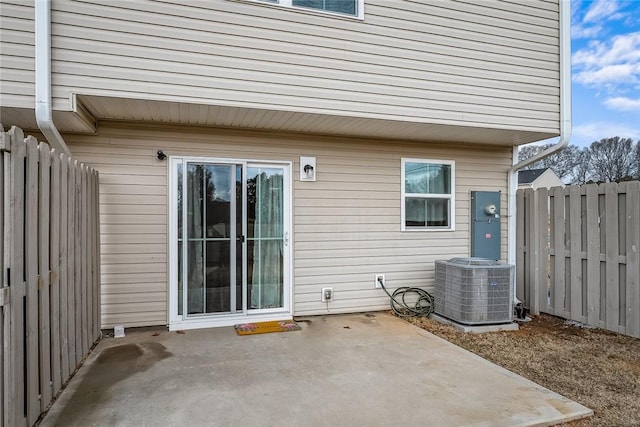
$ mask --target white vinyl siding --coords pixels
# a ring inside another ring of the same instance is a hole
[[[374,273],[386,274],[387,286],[392,288],[411,285],[433,288],[434,260],[469,255],[469,194],[470,190],[501,191],[506,195],[508,170],[511,160],[511,148],[505,147],[413,143],[398,141],[337,138],[187,127],[170,127],[113,123],[103,123],[99,136],[69,135],[65,138],[75,156],[100,171],[103,328],[121,324],[128,326],[167,325],[168,275],[167,264],[168,242],[167,162],[156,159],[157,149],[174,156],[214,156],[218,158],[246,158],[293,162],[293,275],[294,311],[296,315],[319,314],[388,309],[388,297],[373,285]],[[401,200],[401,159],[405,158],[450,159],[456,164],[456,184],[455,231],[445,233],[439,232],[403,233],[399,224]],[[299,182],[299,160],[300,156],[314,156],[317,161],[317,182]],[[334,288],[334,301],[327,306],[319,300],[322,287]],[[502,255],[506,255],[506,223],[502,231]],[[501,205],[506,209],[506,197]]]
[[[53,1],[53,92],[55,109],[70,110],[70,94],[98,95],[168,101],[197,104],[289,111],[467,126],[491,127],[557,134],[559,127],[558,5],[556,1],[440,1],[436,2],[369,0],[365,2],[365,20],[341,19],[322,13],[302,13],[297,9],[265,5],[247,1],[212,0],[189,3],[138,1],[111,3],[97,0]]]
[[[2,57],[0,64],[0,106],[7,106],[21,108],[34,108],[35,98],[34,72],[35,68],[34,51],[34,11],[33,2],[21,1],[2,0],[0,7],[0,50]],[[5,121],[4,125],[10,125]]]

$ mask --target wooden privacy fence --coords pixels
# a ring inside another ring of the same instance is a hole
[[[547,313],[632,336],[640,338],[640,181],[620,183],[594,184],[580,186],[517,190],[517,296],[534,314]]]
[[[0,297],[0,427],[32,426],[71,376],[100,334],[98,173],[29,136],[25,139],[21,129],[14,127],[6,134],[0,124],[0,219],[3,244],[0,248],[0,270],[2,274]]]

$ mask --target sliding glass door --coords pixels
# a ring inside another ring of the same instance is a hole
[[[254,310],[283,307],[284,276],[284,256],[286,239],[283,220],[284,202],[283,170],[279,168],[267,167],[248,167],[247,172],[247,281],[248,299],[248,309]]]
[[[175,235],[174,244],[177,266],[175,270],[175,313],[184,319],[206,316],[236,315],[288,310],[289,289],[288,280],[289,251],[288,244],[288,165],[261,164],[183,159],[173,158],[172,165],[175,200]]]

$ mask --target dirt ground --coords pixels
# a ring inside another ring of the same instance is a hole
[[[534,316],[531,322],[521,324],[519,331],[478,334],[466,334],[428,318],[415,318],[408,321],[418,326],[503,367],[586,406],[594,411],[594,417],[567,424],[572,427],[619,426],[640,426],[640,339],[633,338],[597,329],[589,329],[567,324],[565,320],[546,315]]]

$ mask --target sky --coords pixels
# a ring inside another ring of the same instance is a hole
[[[571,0],[572,18],[571,32],[572,36],[572,137],[570,143],[582,147],[589,146],[592,142],[609,137],[617,136],[640,141],[640,0]]]

